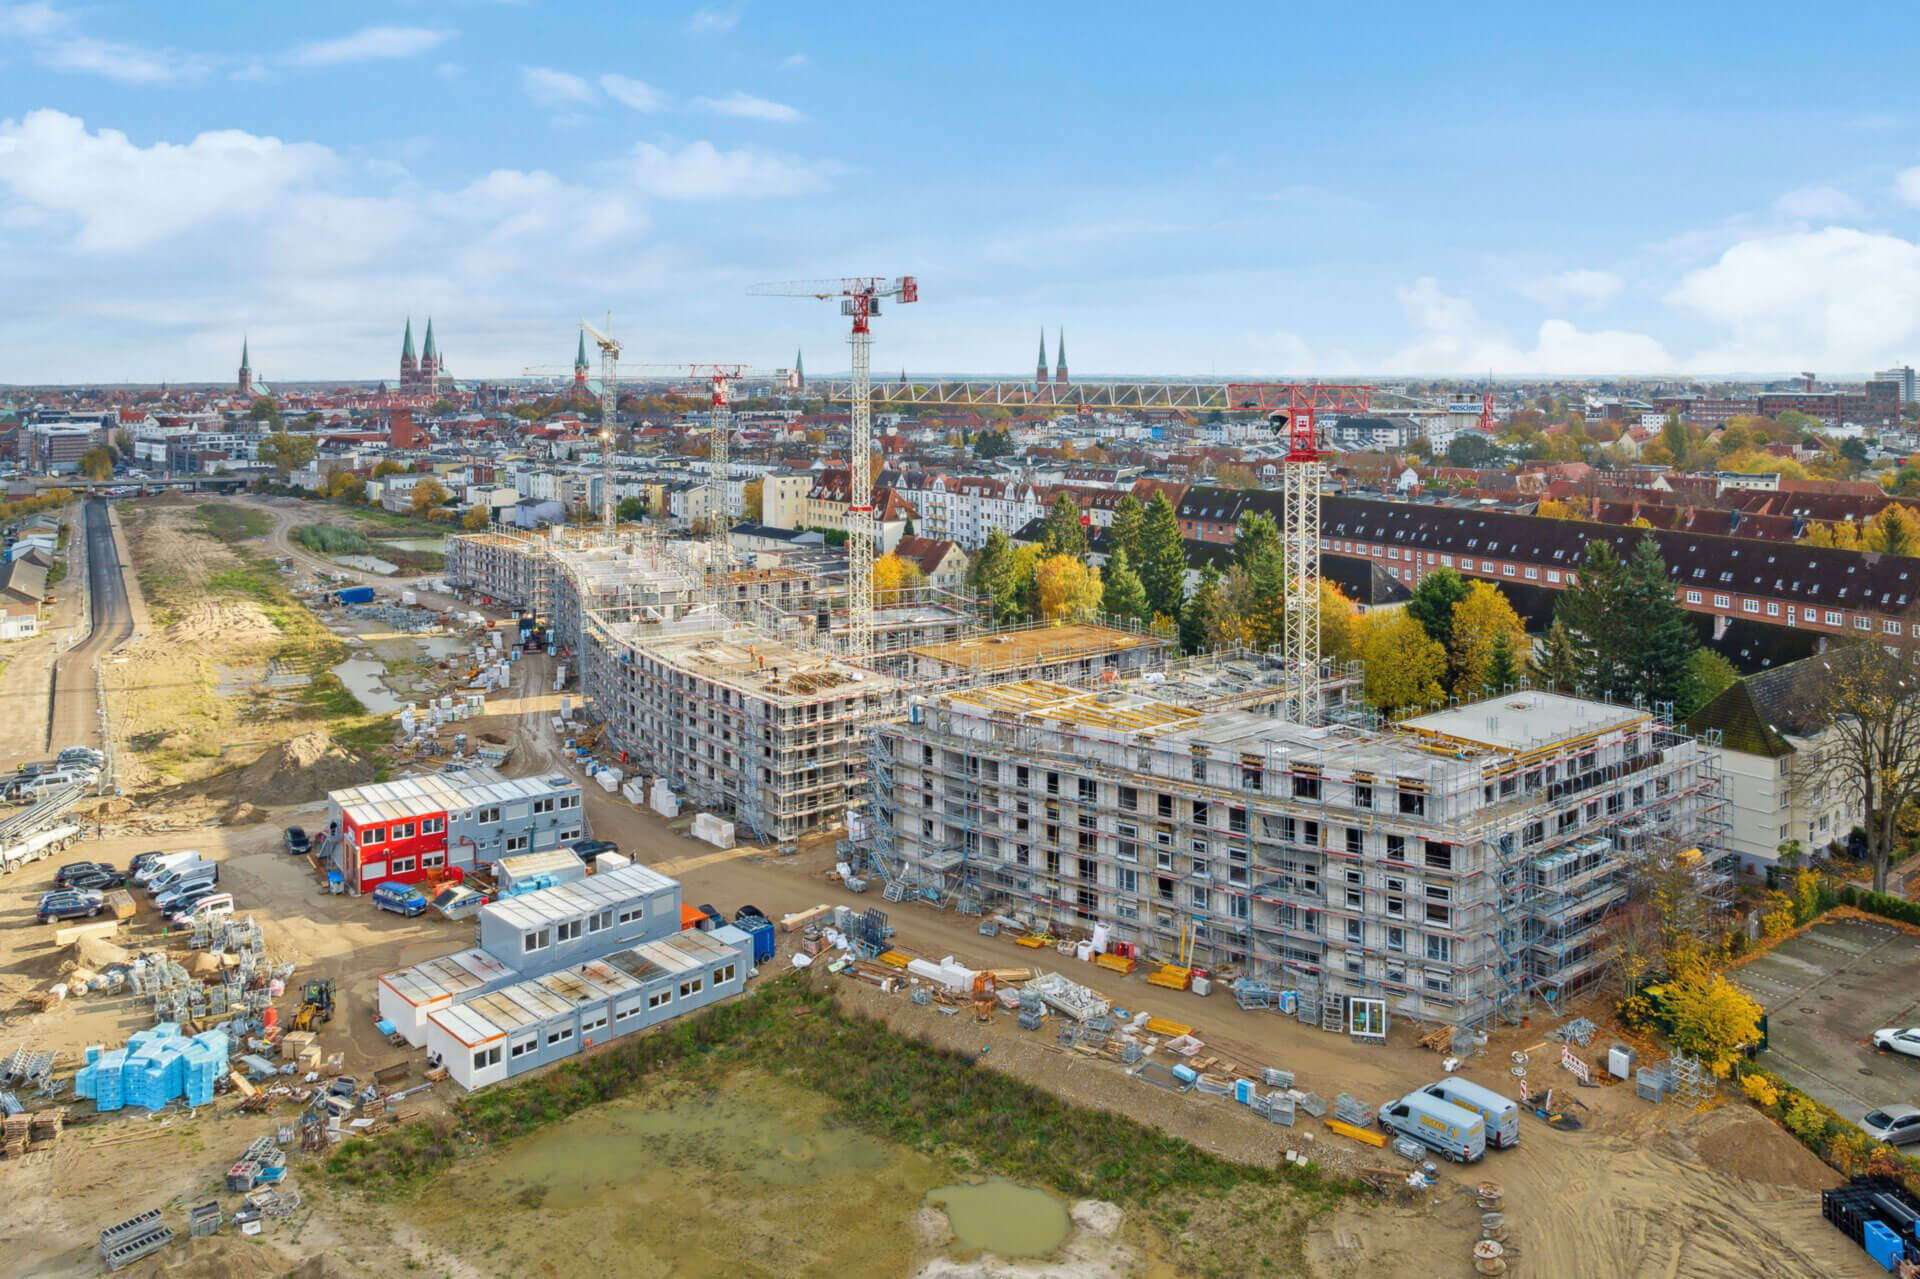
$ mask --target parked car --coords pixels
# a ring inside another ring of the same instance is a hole
[[[305,855],[310,852],[312,844],[309,836],[302,827],[296,826],[286,827],[285,838],[287,853],[294,855]]]
[[[64,891],[49,894],[41,900],[36,910],[36,916],[40,922],[54,922],[67,919],[91,917],[98,915],[103,907],[104,899],[99,893],[72,891]]]
[[[1868,1136],[1891,1145],[1899,1146],[1920,1143],[1920,1107],[1898,1104],[1875,1109],[1864,1116],[1860,1126]]]
[[[175,927],[190,927],[199,920],[219,915],[233,914],[234,904],[231,894],[215,892],[201,897],[173,913],[168,920]]]
[[[1874,1046],[1879,1049],[1916,1057],[1920,1057],[1920,1027],[1902,1029],[1897,1028],[1882,1028],[1874,1033],[1872,1041]]]
[[[113,867],[106,863],[91,861],[79,861],[62,866],[56,871],[54,882],[60,886],[71,886],[75,879],[103,872],[120,875]]]
[[[125,873],[108,866],[101,866],[77,873],[66,880],[66,886],[88,890],[102,890],[122,887],[126,880]]]
[[[431,903],[445,918],[454,920],[471,917],[490,899],[476,890],[457,884],[449,884],[442,887],[432,898]]]
[[[169,915],[185,910],[202,900],[217,893],[219,889],[212,879],[204,879],[181,887],[156,899],[155,906],[161,913]]]
[[[151,850],[135,854],[128,863],[127,874],[130,879],[136,879],[151,863],[165,855],[161,850]]]
[[[427,898],[412,886],[390,881],[377,887],[372,894],[372,901],[377,908],[410,917],[426,912],[429,906]]]
[[[212,863],[195,861],[173,868],[151,878],[145,886],[149,896],[156,898],[192,883],[207,879],[217,882],[219,877],[218,866]]]

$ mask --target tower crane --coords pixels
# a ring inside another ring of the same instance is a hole
[[[674,376],[703,381],[708,385],[710,402],[709,498],[707,506],[711,523],[709,569],[717,599],[719,583],[732,565],[727,496],[733,391],[740,380],[765,378],[782,385],[789,375],[785,369],[762,371],[741,363],[696,363],[669,365],[642,365],[642,369],[667,371]]]
[[[613,490],[613,460],[614,430],[617,411],[616,377],[622,348],[619,341],[606,335],[585,319],[580,322],[581,331],[597,345],[601,358],[601,404],[600,445],[602,486],[601,515],[603,529],[611,533],[616,524],[616,506]]]
[[[870,655],[872,648],[872,572],[878,531],[872,507],[871,445],[871,317],[880,314],[883,298],[907,304],[918,300],[917,279],[912,276],[893,277],[859,277],[765,284],[752,287],[749,292],[756,295],[840,299],[841,314],[851,319],[850,349],[851,355],[849,466],[849,501],[846,519],[846,542],[849,560],[847,653],[856,659]]]

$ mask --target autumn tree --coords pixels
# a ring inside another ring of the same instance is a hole
[[[1322,656],[1337,661],[1351,660],[1355,654],[1359,613],[1353,602],[1333,583],[1323,579],[1318,580],[1319,624]]]
[[[1492,583],[1477,580],[1469,584],[1466,596],[1454,605],[1450,629],[1451,646],[1449,666],[1453,676],[1451,691],[1458,697],[1476,696],[1514,682],[1512,677],[1497,682],[1489,677],[1495,644],[1505,644],[1509,667],[1515,653],[1523,650],[1527,640],[1523,624],[1502,591]]]
[[[280,431],[276,431],[266,436],[259,444],[256,451],[257,459],[271,466],[279,479],[285,483],[291,472],[307,465],[317,453],[318,440],[312,435],[295,435]]]
[[[875,559],[872,566],[873,603],[878,608],[900,603],[910,591],[924,583],[924,574],[916,564],[891,552]]]
[[[461,518],[462,527],[469,531],[481,531],[488,527],[490,520],[490,509],[487,504],[481,503],[470,507]]]
[[[1875,892],[1886,892],[1889,862],[1899,842],[1899,815],[1920,797],[1920,656],[1905,648],[1892,652],[1878,644],[1861,642],[1808,659],[1822,664],[1825,674],[1812,694],[1818,718],[1830,724],[1815,760],[1814,777],[1818,783],[1837,788],[1862,811]]]
[[[366,489],[366,479],[352,471],[341,470],[331,473],[326,483],[326,493],[328,497],[356,502],[364,500]]]
[[[1364,693],[1371,706],[1388,713],[1442,701],[1447,663],[1446,651],[1406,609],[1369,613],[1359,621],[1355,648],[1364,669]]]
[[[113,456],[106,447],[96,447],[86,450],[80,457],[77,464],[79,472],[88,479],[103,480],[111,478],[113,471]]]
[[[1157,493],[1147,508],[1141,531],[1139,556],[1132,562],[1141,579],[1150,606],[1155,614],[1177,619],[1182,617],[1187,564],[1184,541],[1173,506],[1164,493]]]
[[[1067,553],[1046,556],[1036,565],[1034,573],[1036,609],[1042,619],[1053,623],[1090,618],[1100,608],[1103,593],[1100,571]]]
[[[428,476],[422,478],[414,485],[409,498],[411,509],[415,516],[422,517],[441,506],[447,499],[448,492],[437,479]]]
[[[380,479],[392,475],[406,473],[409,468],[391,459],[383,459],[375,465],[372,473],[373,479]]]
[[[1136,621],[1144,623],[1150,621],[1145,591],[1137,574],[1132,571],[1125,547],[1115,547],[1108,559],[1103,575],[1103,591],[1101,611],[1110,618]]]
[[[1548,498],[1536,503],[1535,513],[1537,517],[1565,520],[1572,520],[1581,518],[1566,501]]]
[[[1754,1000],[1705,963],[1697,960],[1685,963],[1657,988],[1660,1005],[1669,1022],[1668,1039],[1675,1049],[1698,1057],[1718,1077],[1724,1078],[1741,1049],[1758,1041],[1761,1008]]]
[[[763,515],[763,482],[756,478],[743,485],[742,493],[745,521],[756,524],[761,523]]]
[[[1920,517],[1908,508],[1898,503],[1890,503],[1867,522],[1861,534],[1861,546],[1863,550],[1901,556],[1920,555]]]

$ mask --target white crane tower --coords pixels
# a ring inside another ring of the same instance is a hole
[[[582,320],[579,327],[598,347],[601,357],[601,417],[599,437],[601,464],[601,516],[603,528],[610,532],[616,527],[616,504],[613,491],[613,468],[614,434],[617,409],[616,377],[622,348],[619,341],[606,335],[586,320]]]
[[[910,304],[918,299],[917,280],[912,276],[893,277],[857,277],[757,285],[748,291],[754,295],[841,299],[841,314],[851,318],[851,355],[849,469],[849,501],[846,519],[846,541],[849,563],[847,653],[854,658],[869,656],[872,646],[872,574],[878,531],[872,507],[871,348],[870,317],[880,314],[882,298]]]

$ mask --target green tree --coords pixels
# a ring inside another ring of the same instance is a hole
[[[1483,691],[1492,694],[1512,688],[1519,684],[1521,677],[1520,667],[1509,635],[1503,631],[1496,634],[1490,648],[1485,672],[1481,682]]]
[[[273,431],[259,443],[256,453],[258,459],[272,467],[277,477],[284,483],[292,471],[308,465],[317,453],[318,440],[312,435],[292,435],[282,431]]]
[[[1180,620],[1185,593],[1186,558],[1184,541],[1173,506],[1164,493],[1158,493],[1148,506],[1141,531],[1139,555],[1133,564],[1140,577],[1153,613]]]
[[[1686,680],[1675,710],[1676,716],[1683,719],[1689,716],[1739,679],[1737,669],[1726,659],[1710,648],[1699,646],[1693,653],[1689,662]]]
[[[616,508],[616,519],[621,522],[638,522],[648,515],[648,506],[645,497],[631,496],[620,499]]]
[[[1563,592],[1553,611],[1556,624],[1564,629],[1570,660],[1558,676],[1572,679],[1571,692],[1629,702],[1642,697],[1647,703],[1670,702],[1678,709],[1688,697],[1693,656],[1698,646],[1694,631],[1678,605],[1657,542],[1644,536],[1624,562],[1606,541],[1589,542],[1573,587]]]
[[[1537,657],[1529,663],[1532,681],[1544,688],[1562,692],[1574,692],[1579,684],[1578,658],[1574,650],[1573,643],[1564,623],[1556,617],[1549,627]]]
[[[1140,559],[1144,509],[1138,500],[1129,493],[1117,504],[1107,537],[1109,548],[1125,548],[1130,561],[1136,562]]]
[[[458,407],[449,399],[442,397],[435,400],[428,410],[429,414],[436,416],[442,416],[454,413]]]
[[[256,422],[267,422],[278,428],[281,417],[279,406],[271,397],[261,396],[253,400],[246,415],[249,420]]]
[[[1669,414],[1661,428],[1660,441],[1669,452],[1672,465],[1679,468],[1684,465],[1691,443],[1691,437],[1685,425],[1677,414]]]
[[[1125,548],[1116,546],[1108,559],[1103,580],[1102,612],[1113,618],[1143,622],[1151,621],[1144,588],[1137,574],[1131,569]]]
[[[1500,448],[1490,439],[1478,431],[1460,433],[1449,443],[1446,453],[1448,464],[1455,467],[1474,469],[1487,468],[1498,464],[1500,460]]]
[[[973,593],[987,599],[994,622],[1005,623],[1014,620],[1018,614],[1018,582],[1015,576],[1014,549],[1004,530],[993,529],[969,567],[968,584]]]
[[[1172,616],[1177,616],[1180,642],[1183,650],[1189,653],[1198,652],[1207,647],[1217,629],[1221,605],[1221,576],[1214,564],[1208,563],[1201,568],[1192,598],[1185,601],[1185,608]],[[1155,608],[1155,613],[1166,613],[1163,609]],[[1152,593],[1149,587],[1148,596],[1151,605]]]
[[[1015,446],[1005,430],[983,430],[976,436],[973,446],[975,457],[982,460],[989,460],[1010,455],[1015,452]]]
[[[1081,514],[1078,506],[1068,494],[1060,493],[1055,499],[1044,518],[1041,545],[1046,556],[1066,555],[1083,562],[1088,552],[1086,529],[1081,522]]]
[[[1438,643],[1449,656],[1446,681],[1450,687],[1457,677],[1457,663],[1454,656],[1459,646],[1455,643],[1454,626],[1455,608],[1469,597],[1470,587],[1465,578],[1451,567],[1441,567],[1425,573],[1415,588],[1405,607],[1406,613],[1419,623],[1427,637]]]

